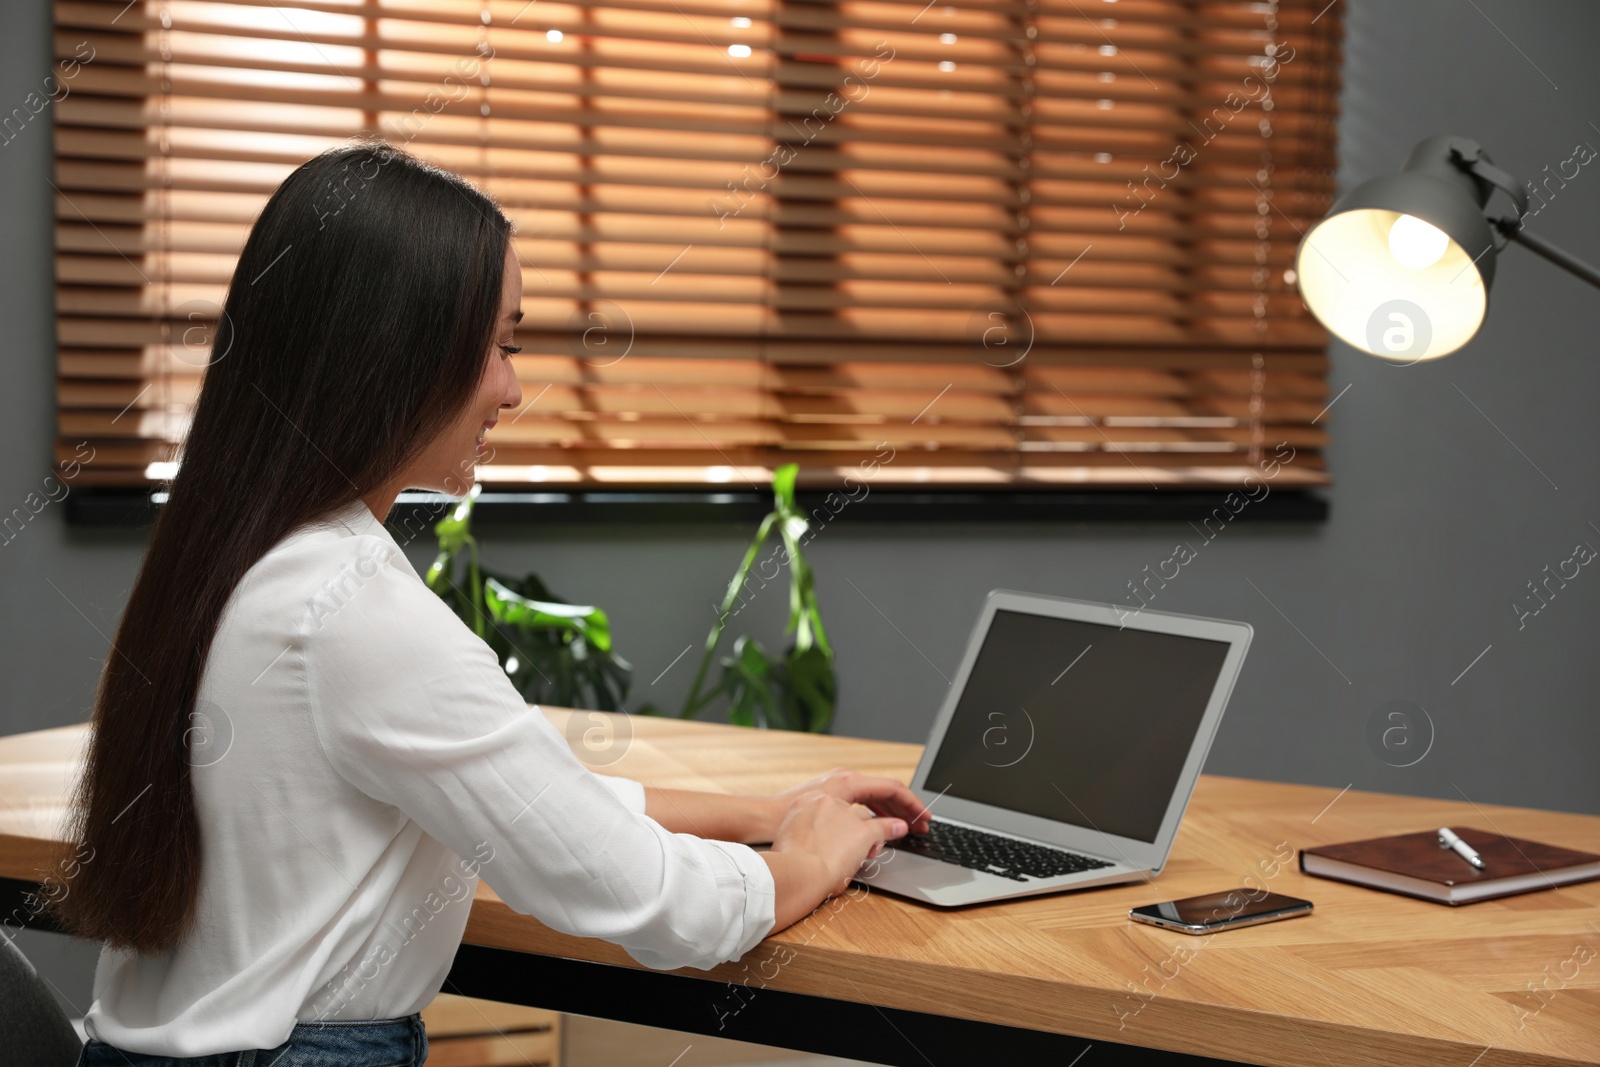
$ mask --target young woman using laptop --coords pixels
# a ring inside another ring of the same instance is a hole
[[[268,201],[239,255],[189,435],[102,675],[70,838],[79,844],[73,876],[53,886],[57,916],[78,936],[103,941],[81,1064],[420,1065],[427,1055],[419,1014],[447,975],[481,875],[512,908],[567,933],[610,940],[651,968],[710,967],[739,956],[844,888],[863,861],[928,816],[903,783],[839,770],[773,796],[728,796],[653,788],[588,771],[540,711],[528,709],[488,648],[423,583],[382,521],[404,488],[466,491],[487,430],[523,397],[510,360],[524,287],[507,216],[472,184],[384,144],[367,143],[330,151],[296,169]]]

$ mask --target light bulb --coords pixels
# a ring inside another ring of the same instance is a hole
[[[1389,249],[1395,260],[1404,266],[1414,269],[1426,268],[1438,262],[1448,248],[1450,239],[1444,232],[1423,220],[1407,214],[1401,214],[1392,225],[1388,238]]]

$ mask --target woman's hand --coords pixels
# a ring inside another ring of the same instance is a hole
[[[912,833],[926,833],[929,828],[930,818],[927,808],[906,785],[893,778],[866,774],[841,767],[837,767],[822,775],[775,795],[779,824],[796,801],[810,793],[822,793],[851,804],[863,804],[878,816],[897,817],[905,821]]]
[[[886,840],[905,834],[907,821],[896,817],[876,817],[859,806],[822,790],[812,790],[793,796],[769,850],[761,853],[773,874],[776,892],[774,931],[782,929],[811,913],[825,898],[842,894],[867,859],[878,854]]]
[[[888,777],[865,774],[840,767],[770,797],[769,819],[775,821],[771,849],[762,854],[774,876],[776,895],[774,931],[783,929],[811,913],[824,899],[844,893],[863,863],[880,855],[887,841],[910,832],[926,833],[931,819],[926,807],[904,783]]]

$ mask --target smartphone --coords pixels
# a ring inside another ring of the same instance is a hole
[[[1314,906],[1310,901],[1266,891],[1241,889],[1191,897],[1132,909],[1129,913],[1131,920],[1196,935],[1254,925],[1309,914]]]

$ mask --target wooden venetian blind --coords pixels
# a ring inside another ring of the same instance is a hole
[[[1324,482],[1325,337],[1295,293],[1290,265],[1299,233],[1327,209],[1332,189],[1340,11],[1321,0],[1255,4],[1222,0],[489,0],[232,0],[57,0],[57,53],[83,63],[56,109],[60,459],[88,440],[97,451],[81,480],[142,485],[175,459],[202,375],[212,325],[249,225],[274,187],[305,158],[355,135],[377,135],[479,182],[514,218],[526,285],[517,368],[527,405],[496,428],[484,480],[652,484],[759,481],[776,464],[799,461],[805,481],[826,485],[870,465],[873,481],[1009,486],[1233,484],[1293,450],[1277,484]]]

